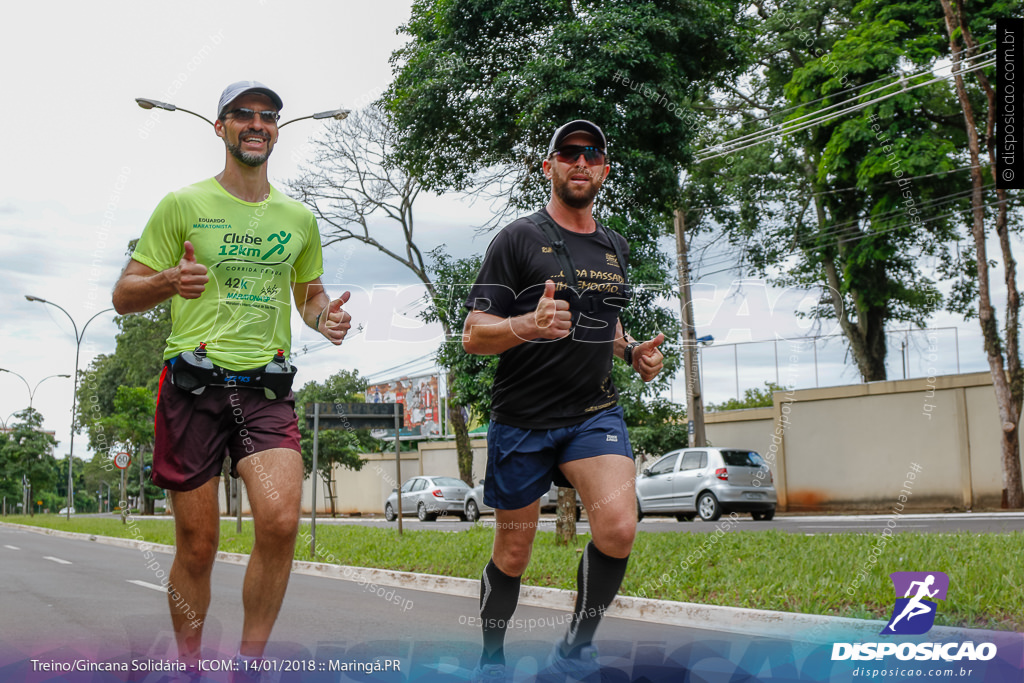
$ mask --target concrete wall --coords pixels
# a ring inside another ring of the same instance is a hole
[[[772,469],[781,511],[831,510],[889,511],[998,508],[1002,498],[1001,452],[998,415],[989,372],[792,391],[775,393],[773,407],[706,414],[705,419],[710,444],[751,448],[762,454]],[[385,498],[399,485],[393,453],[363,455],[367,462],[359,473],[340,468],[335,472],[338,513],[382,514]],[[420,474],[459,476],[454,442],[421,442],[417,451],[402,453],[401,481]],[[486,440],[472,441],[474,453],[473,481],[485,477]],[[318,482],[317,514],[330,513],[323,482]],[[311,512],[312,482],[306,481],[303,494],[303,514]],[[221,487],[221,510],[227,509]]]
[[[775,393],[773,408],[708,414],[706,418],[708,438],[713,444],[750,447],[762,453],[772,467],[781,509],[793,511],[819,510],[970,509],[999,507],[1001,499],[1000,435],[994,394],[988,372]]]
[[[400,488],[394,452],[385,452],[360,455],[366,462],[361,470],[355,471],[338,466],[334,469],[335,484],[336,512],[340,514],[383,514],[384,504],[393,488]],[[401,452],[401,483],[414,476],[426,475],[459,477],[457,454],[454,442],[421,442],[417,451]],[[483,480],[486,464],[486,439],[471,440],[474,457],[473,469],[474,481]],[[330,506],[324,481],[318,475],[316,497],[318,515],[330,514]],[[312,477],[305,479],[302,496],[302,514],[309,515],[312,509]],[[226,497],[222,485],[220,491],[220,510],[227,510]],[[247,495],[243,495],[243,514],[249,515],[250,509]]]

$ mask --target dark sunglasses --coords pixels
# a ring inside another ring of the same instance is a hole
[[[238,108],[225,112],[225,116],[230,115],[242,122],[251,122],[258,113],[263,123],[277,123],[281,117],[278,112],[267,110],[257,112],[248,108]]]
[[[593,146],[565,145],[551,153],[561,162],[570,164],[575,163],[581,154],[584,156],[586,163],[590,165],[604,164],[606,156],[604,150]]]

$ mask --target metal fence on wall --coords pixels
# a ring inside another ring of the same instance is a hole
[[[861,383],[861,376],[852,358],[845,334],[824,335],[699,346],[699,363],[705,403],[721,403],[732,398],[741,399],[746,389],[764,389],[766,383],[797,389]],[[961,330],[956,327],[936,327],[887,331],[887,379],[903,379],[988,370],[983,353],[971,353],[965,358],[961,357]],[[674,385],[671,398],[682,402],[686,393]]]

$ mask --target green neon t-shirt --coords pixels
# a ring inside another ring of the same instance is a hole
[[[163,355],[166,360],[205,342],[212,362],[235,371],[266,365],[280,348],[290,353],[291,283],[311,281],[323,275],[322,252],[316,219],[306,207],[271,187],[269,199],[258,203],[242,201],[225,190],[216,179],[210,178],[167,195],[158,205],[143,232],[131,258],[159,272],[177,265],[184,253],[184,241],[192,242],[197,262],[208,267],[209,282],[199,299],[187,300],[175,294],[171,300],[172,331]]]

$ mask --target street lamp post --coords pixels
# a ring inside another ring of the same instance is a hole
[[[48,379],[56,377],[67,378],[71,376],[67,374],[56,374],[45,377],[36,384],[34,388],[32,388],[27,380],[22,375],[4,368],[0,368],[0,372],[5,372],[16,376],[22,380],[25,383],[26,387],[29,391],[30,399],[29,406],[30,410],[34,399],[34,395],[39,386]]]
[[[114,310],[113,308],[107,308],[93,315],[85,324],[80,333],[73,318],[63,307],[44,299],[26,294],[27,301],[36,301],[53,306],[63,312],[73,324],[76,340],[76,350],[75,369],[73,377],[73,399],[71,415],[71,424],[68,460],[68,490],[67,519],[70,520],[70,512],[73,505],[73,450],[77,401],[77,385],[81,343],[88,325],[97,317],[102,314]]]
[[[181,111],[192,115],[201,119],[212,126],[213,122],[199,114],[172,104],[159,101],[149,98],[135,98],[135,100],[140,107],[147,110],[156,108],[168,111]],[[341,109],[337,109],[317,113],[289,120],[278,125],[279,129],[294,122],[311,118],[318,120],[327,119],[342,120],[346,118],[351,110]]]

